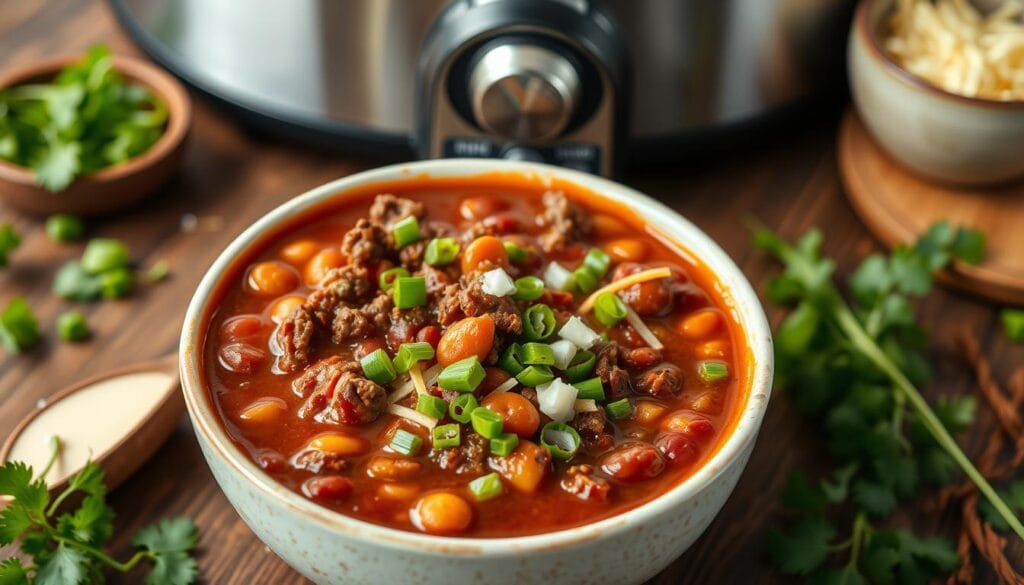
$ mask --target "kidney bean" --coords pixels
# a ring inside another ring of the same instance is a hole
[[[329,475],[325,476],[319,476],[308,479],[302,484],[302,491],[308,497],[319,500],[338,500],[347,497],[351,492],[353,488],[352,482],[347,478],[335,475]]]
[[[436,349],[437,346],[442,336],[440,328],[433,325],[428,325],[419,331],[416,336],[417,341],[428,343]]]
[[[266,361],[266,356],[265,352],[247,343],[236,342],[226,345],[222,347],[219,353],[219,361],[222,367],[232,372],[246,374],[254,373]]]
[[[384,347],[384,343],[380,340],[376,338],[367,338],[362,340],[361,340],[354,345],[353,354],[356,359],[361,359],[376,350]]]
[[[638,441],[625,444],[604,456],[601,461],[601,468],[606,474],[619,481],[642,481],[656,477],[664,471],[665,461],[660,451],[650,444]]]
[[[655,439],[654,444],[669,462],[678,465],[689,465],[695,463],[699,455],[699,449],[692,440],[683,434],[674,432],[660,435]]]
[[[221,325],[220,334],[222,341],[241,341],[248,340],[259,335],[262,331],[264,325],[262,320],[259,316],[253,315],[241,315],[227,320]]]

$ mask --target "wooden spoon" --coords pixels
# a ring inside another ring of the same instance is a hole
[[[74,475],[91,459],[104,469],[106,486],[112,490],[134,472],[166,441],[184,411],[184,403],[179,387],[178,359],[176,354],[154,361],[113,370],[72,385],[39,402],[38,407],[18,424],[0,449],[0,462],[19,460],[29,463],[37,474],[44,469],[52,453],[52,437],[57,436],[61,445],[60,452],[46,477],[47,485],[51,492],[61,492],[67,485],[68,479]]]

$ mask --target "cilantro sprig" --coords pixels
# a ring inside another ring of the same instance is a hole
[[[931,407],[916,387],[929,379],[929,368],[923,353],[927,338],[916,321],[911,299],[926,294],[933,286],[933,273],[956,259],[974,264],[984,259],[984,237],[975,231],[941,222],[932,226],[913,246],[899,246],[888,256],[870,255],[848,279],[849,302],[834,283],[835,263],[821,254],[822,234],[813,229],[792,245],[768,230],[757,231],[754,242],[781,261],[786,269],[766,286],[768,299],[793,308],[776,330],[776,353],[780,386],[792,392],[800,411],[823,426],[829,450],[839,468],[829,477],[812,484],[803,475],[791,480],[783,496],[784,505],[797,513],[797,520],[788,530],[772,532],[769,548],[773,559],[783,572],[811,576],[814,582],[855,584],[860,583],[925,582],[930,575],[955,568],[956,555],[942,539],[921,539],[911,533],[876,528],[873,523],[890,515],[900,502],[912,499],[924,485],[948,483],[958,466],[978,487],[992,513],[1024,540],[1024,527],[952,438],[973,420],[974,402],[970,397],[944,397]],[[854,518],[849,530],[842,538],[829,517]],[[824,568],[830,559],[846,555],[840,569]]]
[[[0,511],[0,546],[8,545],[20,538],[20,549],[32,561],[26,565],[17,556],[0,561],[0,583],[7,585],[66,585],[101,581],[104,568],[126,573],[145,563],[152,566],[146,581],[150,585],[188,585],[196,579],[199,569],[189,553],[197,544],[198,532],[192,521],[186,518],[166,519],[140,530],[132,542],[138,548],[132,557],[122,562],[111,557],[102,549],[113,533],[114,512],[105,502],[106,489],[101,468],[92,462],[87,463],[80,472],[71,478],[67,488],[51,500],[44,479],[59,453],[60,442],[54,437],[52,458],[42,472],[35,476],[32,468],[21,462],[8,462],[0,468],[0,495],[12,496],[13,500]],[[77,510],[59,513],[63,504],[75,493],[84,496]]]
[[[21,241],[20,235],[13,225],[5,222],[0,224],[0,269],[6,268],[9,263],[9,255],[20,245]]]

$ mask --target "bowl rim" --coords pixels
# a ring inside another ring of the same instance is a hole
[[[390,165],[347,176],[316,187],[268,212],[233,240],[211,265],[198,286],[185,314],[179,351],[182,386],[186,404],[199,440],[252,486],[296,514],[330,531],[400,550],[470,556],[478,555],[503,556],[555,550],[604,539],[641,526],[681,505],[712,485],[755,441],[769,402],[773,377],[773,345],[767,318],[754,289],[735,263],[713,240],[688,220],[661,203],[629,187],[582,172],[536,163],[482,159],[445,159]],[[662,229],[686,250],[699,258],[715,275],[737,314],[751,352],[750,384],[748,397],[729,436],[708,461],[688,478],[651,500],[625,512],[579,527],[520,537],[488,538],[443,537],[415,533],[374,524],[332,511],[296,494],[260,470],[231,440],[209,401],[199,367],[203,317],[208,303],[226,268],[264,234],[318,203],[369,184],[421,177],[466,177],[498,171],[519,174],[535,179],[553,178],[574,183],[605,198],[632,206],[649,223]]]
[[[950,91],[924,80],[901,66],[889,56],[881,45],[877,34],[879,21],[889,13],[895,0],[862,0],[857,7],[853,27],[853,34],[857,35],[868,50],[868,54],[881,64],[884,69],[904,84],[915,89],[922,90],[937,97],[973,106],[1011,110],[1024,109],[1024,99],[1004,100],[968,96]],[[879,2],[886,2],[890,5],[879,11],[877,17],[872,20],[871,16]]]
[[[176,78],[153,64],[138,58],[122,55],[113,55],[113,68],[126,77],[144,86],[164,101],[168,109],[168,119],[164,131],[156,142],[144,152],[121,163],[105,167],[89,174],[76,176],[68,188],[80,182],[101,183],[110,183],[138,173],[154,165],[174,152],[187,134],[193,114],[191,101],[186,90]],[[10,69],[0,74],[0,91],[36,77],[54,75],[66,66],[81,60],[82,54],[54,56]],[[48,192],[36,183],[31,169],[0,159],[0,179]]]

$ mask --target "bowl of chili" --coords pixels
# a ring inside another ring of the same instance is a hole
[[[227,247],[203,278],[185,316],[180,353],[184,397],[205,458],[228,499],[261,540],[297,570],[316,582],[379,583],[641,582],[666,567],[700,536],[726,501],[750,456],[770,395],[773,368],[770,330],[755,292],[729,257],[698,228],[662,204],[620,184],[582,173],[531,163],[450,159],[391,166],[346,177],[307,192],[265,215]]]

